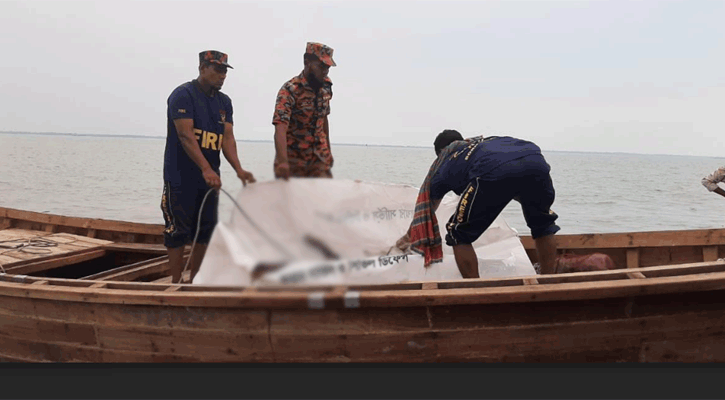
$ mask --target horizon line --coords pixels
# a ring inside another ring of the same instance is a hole
[[[0,134],[16,134],[39,135],[62,136],[75,136],[98,137],[132,138],[149,139],[165,139],[167,136],[147,135],[113,134],[98,134],[76,133],[54,132],[34,132],[12,131],[0,131]],[[615,152],[595,151],[567,150],[542,150],[547,152],[578,153],[609,154],[622,154],[641,155],[664,156],[696,157],[715,158],[724,158],[717,156],[692,155],[676,154],[654,153],[641,153],[614,151]],[[421,148],[428,148],[433,146],[405,145],[379,144],[355,143],[339,143],[330,143],[335,145],[367,147],[365,146],[382,147]],[[251,139],[236,139],[237,142],[273,143],[273,140]]]

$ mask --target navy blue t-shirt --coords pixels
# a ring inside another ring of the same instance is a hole
[[[511,137],[490,136],[476,143],[469,145],[464,141],[457,141],[450,144],[454,149],[442,163],[435,174],[431,179],[430,195],[432,199],[442,199],[448,191],[453,191],[460,196],[462,192],[472,180],[478,177],[485,179],[487,174],[503,164],[533,154],[542,154],[540,149],[535,143]]]
[[[231,99],[224,93],[217,91],[211,96],[207,96],[199,87],[195,80],[180,85],[172,92],[167,101],[167,135],[164,162],[164,180],[174,185],[185,183],[205,184],[201,170],[188,155],[181,144],[174,122],[175,119],[192,118],[194,133],[204,156],[216,173],[220,174],[220,152],[224,134],[225,122],[233,123],[233,112]]]

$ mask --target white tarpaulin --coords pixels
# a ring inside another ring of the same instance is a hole
[[[451,248],[443,243],[444,261],[424,268],[423,257],[415,253],[405,254],[393,246],[410,225],[419,188],[407,185],[373,183],[339,179],[292,179],[288,181],[278,180],[255,183],[242,188],[236,199],[243,213],[234,206],[228,221],[221,215],[210,242],[205,258],[193,284],[227,286],[372,284],[461,279]],[[488,230],[473,244],[478,257],[480,277],[532,276],[536,273],[515,231],[499,216]],[[458,197],[449,192],[436,212],[443,239],[446,232],[445,225],[457,205]],[[252,270],[260,264],[277,265],[264,275],[252,279]],[[335,258],[309,243],[310,238],[340,257]]]

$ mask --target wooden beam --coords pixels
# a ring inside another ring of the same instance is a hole
[[[139,278],[150,275],[166,272],[170,270],[170,267],[168,261],[168,257],[164,256],[162,260],[149,263],[145,263],[141,266],[109,275],[97,279],[97,280],[110,281],[132,281]]]
[[[525,278],[523,279],[524,285],[535,285],[539,284],[539,282],[535,277],[531,277],[529,278]]]
[[[166,248],[163,244],[132,243],[111,243],[103,246],[104,249],[116,251],[123,251],[143,253],[164,255],[168,252]],[[185,253],[190,252],[190,247],[185,248]]]
[[[640,272],[631,272],[627,273],[627,276],[632,279],[642,279],[646,278],[646,276]]]
[[[438,289],[438,285],[437,282],[424,282],[422,285],[421,290],[436,290]]]
[[[69,265],[96,259],[106,255],[106,250],[100,249],[93,249],[91,250],[82,250],[72,255],[69,253],[55,255],[55,256],[49,259],[41,261],[30,260],[32,262],[6,268],[6,272],[10,274],[21,274],[25,275],[57,268]]]
[[[627,249],[626,254],[627,264],[627,268],[637,268],[640,266],[639,261],[639,249],[637,248],[629,248],[631,249]]]
[[[616,233],[596,234],[585,234],[557,235],[557,248],[562,249],[597,249],[620,248],[655,247],[686,246],[708,246],[725,244],[725,229],[708,229],[704,230],[663,231],[649,232]],[[525,249],[535,249],[535,244],[531,236],[521,236],[520,240]]]
[[[706,246],[702,248],[703,254],[703,261],[707,262],[710,261],[716,261],[718,258],[718,246]]]
[[[12,226],[12,220],[7,218],[0,218],[0,230],[6,229]]]
[[[162,235],[164,227],[162,224],[150,224],[111,220],[71,217],[52,214],[40,213],[0,207],[0,218],[6,218],[48,224],[80,228],[95,229],[102,231],[112,231],[126,233],[131,233],[155,235]]]
[[[105,278],[123,273],[129,271],[137,269],[140,267],[146,267],[144,266],[154,265],[159,262],[168,262],[168,256],[162,256],[147,260],[146,260],[118,267],[90,275],[79,278],[81,280],[105,280]]]

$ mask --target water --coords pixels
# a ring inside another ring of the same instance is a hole
[[[102,137],[17,134],[0,134],[0,206],[63,215],[163,224],[160,206],[164,144],[163,138]],[[552,168],[552,177],[556,191],[556,200],[552,208],[558,215],[562,234],[725,228],[725,198],[707,191],[700,182],[703,177],[725,164],[725,158],[680,156],[561,152],[545,151],[544,155]],[[420,186],[435,156],[432,148],[333,145],[334,177]],[[274,152],[273,142],[237,142],[242,167],[253,172],[258,182],[273,179],[272,163]],[[512,201],[503,212],[504,219],[522,234],[529,234],[518,203]],[[223,158],[221,176],[224,189],[235,196],[243,187],[227,162]],[[223,221],[233,207],[229,197],[220,196],[220,217]]]

